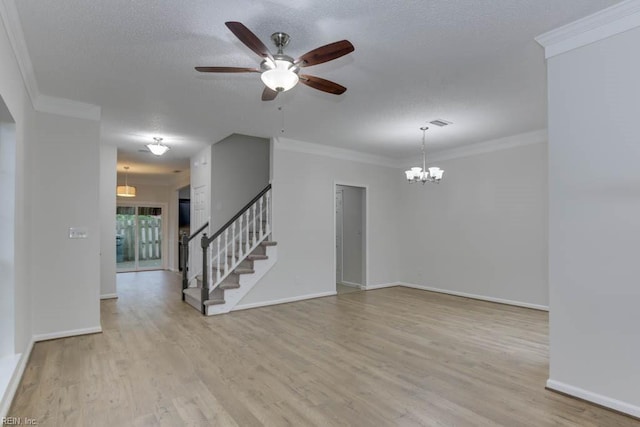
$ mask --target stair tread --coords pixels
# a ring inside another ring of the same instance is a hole
[[[218,288],[223,290],[232,289],[236,289],[240,287],[240,283],[224,282],[219,285],[218,284]]]
[[[183,293],[198,301],[201,301],[201,288],[188,288],[183,290]],[[205,301],[205,305],[215,305],[224,304],[226,300],[219,298],[213,298]]]
[[[264,241],[260,243],[262,244],[260,245],[265,246],[276,246],[277,244],[277,242],[275,241]]]

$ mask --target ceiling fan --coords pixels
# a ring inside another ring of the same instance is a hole
[[[347,88],[334,82],[318,77],[299,73],[302,68],[319,64],[339,58],[354,51],[354,46],[347,40],[338,41],[312,50],[294,60],[291,56],[284,54],[283,49],[288,43],[291,36],[282,32],[273,33],[271,38],[277,48],[277,54],[272,54],[256,35],[240,22],[231,21],[224,23],[238,39],[253,51],[263,58],[259,68],[231,67],[205,66],[194,67],[198,72],[213,73],[261,73],[261,79],[266,86],[262,94],[262,101],[270,101],[275,99],[278,93],[286,91],[294,87],[299,81],[308,86],[321,91],[337,95],[344,93]]]

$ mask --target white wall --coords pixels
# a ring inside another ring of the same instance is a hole
[[[549,268],[550,290],[550,386],[640,417],[640,298],[638,250],[640,235],[640,128],[637,121],[640,108],[640,57],[636,54],[640,43],[640,29],[636,28],[548,59],[549,111],[549,231],[550,239]]]
[[[449,291],[540,306],[548,306],[547,265],[547,148],[544,142],[472,156],[437,162],[445,171],[444,180],[439,184],[415,184],[403,183],[399,190],[401,199],[401,213],[398,218],[402,255],[399,259],[399,279],[404,282]]]
[[[365,285],[365,279],[365,188],[339,185],[337,187],[342,190],[343,196],[343,210],[342,214],[343,228],[342,238],[343,242],[343,282],[354,284]]]
[[[30,268],[33,286],[33,327],[35,335],[43,335],[65,331],[100,329],[99,295],[100,291],[100,240],[99,181],[100,160],[99,141],[99,122],[65,117],[44,113],[36,113],[32,136],[34,147],[32,154],[33,166],[30,171],[33,181],[32,190],[28,193],[32,208],[30,218],[32,234],[30,241]],[[69,239],[69,227],[86,227],[88,231],[87,239]]]
[[[234,216],[241,209],[269,184],[270,148],[268,139],[234,134],[212,145],[211,190],[211,231],[215,232]]]
[[[242,305],[291,298],[335,293],[335,239],[334,218],[335,183],[341,183],[367,187],[369,236],[367,285],[373,285],[397,282],[397,212],[400,200],[396,191],[401,177],[394,168],[342,160],[331,157],[291,150],[285,147],[296,146],[297,141],[283,140],[274,141],[273,160],[273,239],[278,242],[278,262],[241,302]],[[306,147],[313,144],[301,143]]]
[[[116,260],[115,233],[116,223],[115,219],[116,203],[115,189],[117,184],[116,176],[117,158],[117,148],[112,146],[100,145],[100,204],[99,208],[100,212],[100,294],[102,298],[117,296],[116,283]]]
[[[16,146],[15,123],[0,95],[0,237],[0,361],[3,357],[15,355],[15,248],[15,209],[16,203],[15,198]]]

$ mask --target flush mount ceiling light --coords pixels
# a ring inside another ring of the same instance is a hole
[[[166,153],[170,148],[160,142],[164,139],[159,137],[154,137],[154,143],[148,144],[146,145],[147,147],[151,152],[153,154],[157,156],[160,156]]]
[[[124,166],[125,172],[125,185],[123,186],[117,186],[117,188],[116,193],[118,197],[130,197],[128,198],[136,197],[136,187],[132,186],[128,186],[128,174],[129,166]]]
[[[443,176],[444,171],[438,167],[431,167],[427,169],[426,166],[425,139],[425,134],[429,127],[420,127],[423,133],[422,140],[422,167],[413,167],[409,170],[405,171],[406,179],[411,183],[420,182],[423,184],[427,182],[434,183],[439,183]]]

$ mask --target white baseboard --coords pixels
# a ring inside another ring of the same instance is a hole
[[[117,293],[113,293],[111,294],[104,294],[100,295],[100,299],[102,300],[109,299],[117,299],[118,297]]]
[[[345,286],[356,288],[359,289],[365,289],[365,287],[364,285],[352,282],[342,280],[344,281],[338,283]]]
[[[23,375],[25,369],[33,348],[34,340],[32,339],[28,344],[24,352],[20,354],[20,358],[15,368],[12,376],[3,395],[0,398],[0,419],[6,416],[9,410]]]
[[[101,326],[97,326],[95,327],[87,328],[72,330],[56,332],[44,334],[35,334],[32,340],[36,342],[75,336],[98,333],[102,332]]]
[[[330,296],[334,296],[337,294],[336,291],[329,291],[331,292],[326,292],[314,294],[310,294],[294,297],[268,301],[255,303],[243,304],[236,305],[231,311],[235,311],[256,308],[287,303],[305,300],[318,298]]]
[[[551,390],[566,394],[587,401],[630,415],[637,418],[640,418],[640,407],[595,393],[554,380],[548,379],[546,383],[546,387]]]
[[[511,300],[478,295],[455,291],[441,289],[429,287],[428,286],[399,282],[398,285],[411,288],[434,292],[469,298],[473,299],[504,304],[522,307],[544,311],[549,311],[549,307],[547,306]]]
[[[395,283],[391,283],[372,285],[368,285],[363,289],[367,290],[372,290],[386,288],[400,286],[402,285],[398,282]]]

